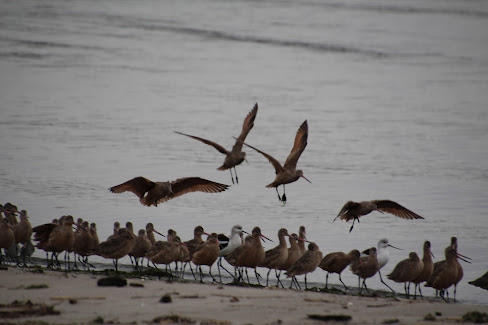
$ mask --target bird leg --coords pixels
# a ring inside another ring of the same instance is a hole
[[[329,272],[327,272],[326,275],[326,279],[325,288],[323,288],[327,290],[328,288],[328,280]]]
[[[283,194],[281,198],[281,200],[282,200],[285,205],[287,200],[285,190],[285,185],[283,184],[284,193]]]
[[[266,283],[266,287],[268,287],[268,285],[269,275],[272,269],[270,268],[267,274]]]
[[[344,286],[346,290],[350,290],[349,289],[344,283],[341,278],[341,274],[339,272],[339,279],[340,281]]]
[[[279,193],[278,188],[279,187],[275,187],[278,197],[279,201],[282,202],[282,199]]]
[[[305,281],[305,290],[309,289],[307,287],[307,276],[306,272],[304,277]]]
[[[232,172],[232,168],[229,168],[229,169],[231,176],[232,183],[235,184],[234,181],[233,175]]]
[[[281,271],[279,273],[277,269],[275,269],[275,274],[277,278],[277,286],[278,288],[280,283],[282,287],[283,288],[284,288],[283,284],[280,279]]]
[[[354,224],[357,219],[358,224],[359,222],[360,224],[359,218],[356,216],[354,216],[353,223],[349,231],[350,232],[353,230]]]
[[[259,285],[260,285],[260,281],[259,278],[261,277],[259,273],[258,274],[256,267],[255,269],[255,275]]]
[[[236,184],[238,184],[238,178],[236,169],[234,166],[234,170],[235,176]]]
[[[378,270],[378,273],[380,277],[380,281],[390,289],[393,293],[394,294],[396,294],[394,290],[387,284],[386,284],[382,278],[380,270]]]

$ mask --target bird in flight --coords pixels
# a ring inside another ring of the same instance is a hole
[[[266,186],[269,188],[275,188],[278,195],[278,199],[285,204],[287,199],[285,192],[285,185],[296,181],[301,177],[311,183],[303,174],[303,170],[297,170],[296,167],[298,160],[305,149],[307,145],[308,133],[308,125],[306,119],[299,128],[296,135],[293,147],[283,166],[281,165],[279,161],[270,155],[248,144],[244,143],[247,146],[255,150],[265,156],[275,169],[276,176],[274,181]],[[279,185],[283,185],[283,194],[281,197],[278,190]]]
[[[247,163],[246,157],[246,153],[242,151],[243,142],[254,125],[254,121],[256,117],[258,110],[258,104],[256,103],[253,109],[249,112],[244,121],[241,133],[237,139],[231,151],[229,151],[222,146],[213,141],[179,132],[175,131],[175,133],[187,136],[200,141],[208,145],[212,146],[218,151],[226,156],[223,165],[216,169],[221,171],[229,169],[230,171],[232,182],[234,185],[234,178],[232,172],[232,168],[234,168],[235,176],[235,182],[238,183],[238,179],[237,172],[235,167],[240,164],[245,160]]]
[[[351,232],[353,228],[355,220],[357,220],[359,224],[359,218],[372,212],[373,211],[377,211],[381,213],[388,213],[404,219],[424,219],[424,218],[410,210],[395,202],[390,200],[374,200],[370,201],[355,202],[351,201],[346,202],[334,220],[334,221],[338,218],[348,221],[353,219],[353,223],[351,227],[349,232]]]
[[[218,183],[197,177],[193,177],[181,178],[174,181],[162,182],[154,182],[141,176],[139,176],[119,185],[109,188],[110,191],[114,193],[122,193],[128,191],[132,192],[139,197],[141,204],[148,206],[157,205],[164,202],[187,193],[199,191],[199,192],[214,193],[225,191],[228,187],[228,185]]]

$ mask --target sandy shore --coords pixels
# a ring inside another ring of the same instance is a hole
[[[310,319],[308,315],[348,315],[352,318],[347,324],[379,324],[383,323],[418,324],[454,323],[459,321],[465,313],[473,310],[488,313],[488,306],[480,306],[432,301],[426,301],[347,295],[273,288],[240,287],[227,285],[174,282],[136,278],[127,279],[128,285],[123,287],[102,287],[97,285],[97,280],[105,276],[89,274],[85,272],[66,272],[43,270],[43,273],[34,273],[32,269],[22,269],[9,266],[7,270],[0,270],[0,303],[3,305],[18,301],[30,300],[34,304],[42,303],[53,306],[60,314],[14,318],[5,318],[5,311],[13,309],[1,306],[0,323],[16,324],[34,321],[61,324],[83,324],[92,322],[97,319],[106,323],[134,323],[140,324],[156,322],[163,323],[162,319],[166,316],[175,316],[192,320],[199,324],[320,324],[324,321]],[[172,298],[170,303],[160,302],[162,296],[168,294]],[[435,315],[436,321],[425,321],[424,316],[430,314]]]

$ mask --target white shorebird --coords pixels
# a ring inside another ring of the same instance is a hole
[[[233,252],[234,250],[242,245],[242,233],[249,234],[243,230],[241,225],[234,225],[231,230],[231,234],[228,237],[222,234],[218,234],[218,238],[220,245],[220,256],[217,263],[219,272],[219,278],[221,283],[221,279],[220,266],[229,274],[234,277],[222,264],[222,257],[223,257]]]
[[[401,249],[389,244],[389,240],[386,238],[382,238],[384,239],[379,240],[377,246],[377,258],[380,268],[378,271],[378,273],[380,277],[380,281],[385,285],[394,293],[395,293],[395,291],[383,281],[381,274],[381,268],[382,268],[388,263],[390,255],[387,247],[391,247],[399,250],[403,250]],[[369,249],[362,252],[361,257],[370,255],[369,254]]]

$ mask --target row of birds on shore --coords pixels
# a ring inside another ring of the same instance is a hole
[[[218,143],[199,137],[175,131],[178,134],[186,136],[202,142],[213,147],[225,156],[224,163],[216,169],[223,171],[229,169],[233,184],[238,183],[238,179],[236,167],[246,160],[246,153],[242,151],[243,144],[262,154],[271,163],[275,170],[276,176],[273,182],[267,185],[268,188],[275,188],[280,201],[286,203],[285,185],[297,181],[300,177],[310,182],[304,175],[302,170],[296,169],[298,160],[307,146],[308,134],[308,124],[306,120],[301,124],[296,134],[292,149],[283,165],[272,156],[244,142],[247,136],[254,125],[258,110],[257,102],[244,120],[241,132],[231,150],[226,149]],[[141,204],[148,206],[155,206],[187,193],[196,192],[217,193],[225,191],[230,186],[198,177],[192,177],[180,178],[174,181],[160,182],[154,182],[144,177],[139,176],[118,185],[108,188],[111,192],[116,193],[133,192],[139,199]],[[355,221],[359,222],[359,218],[374,211],[389,213],[404,219],[424,219],[423,217],[395,202],[390,200],[374,200],[359,202],[348,201],[342,208],[334,221],[338,218],[348,221],[353,220],[350,231],[352,231]],[[283,185],[283,195],[279,193],[278,189],[279,185]],[[234,168],[235,180],[232,172]]]
[[[289,234],[285,227],[278,230],[279,245],[266,251],[260,240],[271,240],[262,234],[259,227],[255,227],[245,239],[243,234],[247,234],[240,225],[233,225],[230,236],[214,233],[208,235],[201,226],[194,227],[194,239],[182,242],[175,230],[169,229],[166,236],[155,230],[153,224],[149,223],[135,235],[131,221],[126,223],[126,227],[122,228],[118,222],[114,222],[114,233],[101,243],[98,238],[96,224],[78,218],[76,224],[72,216],[63,216],[58,220],[32,228],[24,209],[20,213],[14,205],[0,206],[0,210],[5,215],[0,226],[0,248],[8,249],[16,243],[27,247],[33,232],[37,248],[46,251],[47,264],[59,265],[58,256],[61,252],[65,252],[65,265],[69,265],[69,253],[73,252],[83,266],[89,269],[91,265],[88,261],[88,256],[95,255],[114,260],[115,269],[118,270],[118,259],[129,255],[137,270],[143,269],[141,261],[145,258],[157,268],[158,264],[168,265],[180,262],[182,266],[179,274],[183,276],[186,265],[190,265],[190,269],[195,278],[191,264],[197,266],[202,283],[203,281],[202,265],[208,266],[213,281],[217,281],[212,274],[212,265],[217,263],[221,283],[221,269],[226,271],[236,281],[244,281],[244,274],[250,284],[247,268],[253,269],[259,285],[261,277],[257,271],[258,267],[267,268],[266,286],[268,286],[270,272],[275,269],[276,285],[284,287],[280,279],[282,270],[286,272],[286,276],[292,278],[291,285],[300,288],[296,275],[305,275],[305,288],[307,288],[307,274],[321,268],[327,272],[325,288],[328,289],[328,278],[330,273],[337,273],[344,288],[349,289],[342,280],[341,275],[348,265],[352,273],[358,276],[359,293],[364,289],[369,291],[365,281],[378,273],[381,281],[394,293],[393,289],[383,280],[380,270],[388,263],[389,257],[388,247],[398,248],[390,245],[387,239],[381,239],[376,247],[372,247],[361,253],[356,249],[348,253],[340,252],[333,252],[324,256],[316,243],[307,241],[305,226],[301,226],[298,233]],[[457,237],[452,237],[450,245],[445,249],[446,260],[433,264],[430,241],[424,243],[422,260],[416,252],[411,252],[408,258],[398,263],[387,277],[394,282],[405,283],[405,295],[410,296],[410,282],[415,284],[414,298],[418,291],[422,298],[420,283],[425,282],[427,286],[440,291],[440,296],[445,300],[444,294],[448,288],[454,285],[454,301],[456,294],[456,288],[463,276],[463,269],[458,259],[470,263],[469,258],[457,252]],[[235,268],[233,272],[228,271],[222,263],[222,259]],[[153,233],[166,237],[165,241],[157,241]],[[482,278],[469,283],[482,287]],[[16,222],[16,212],[20,217],[20,222]],[[8,243],[4,238],[15,238]],[[202,239],[202,235],[207,235],[207,240]],[[289,248],[285,241],[288,236]],[[50,260],[47,253],[52,252]]]

